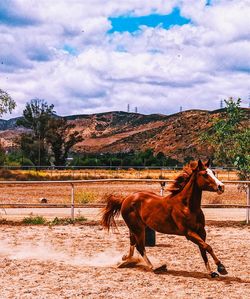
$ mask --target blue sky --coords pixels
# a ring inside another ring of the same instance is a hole
[[[179,26],[190,23],[192,21],[180,15],[180,11],[178,7],[174,7],[171,13],[165,15],[155,14],[150,14],[143,16],[137,16],[129,15],[114,17],[109,17],[111,24],[112,28],[107,32],[111,34],[115,32],[126,32],[126,31],[131,33],[135,32],[139,30],[141,26],[146,26],[154,28],[155,27],[160,26],[165,29],[168,29],[176,25]]]
[[[219,108],[220,101],[231,96],[243,98],[243,106],[248,107],[250,88],[250,8],[248,0],[191,0],[187,1],[179,0],[160,1],[126,0],[117,1],[107,0],[61,0],[55,1],[9,0],[0,2],[0,36],[1,40],[0,55],[0,88],[8,92],[17,103],[17,108],[12,115],[5,115],[4,118],[21,115],[26,103],[33,98],[42,98],[55,105],[57,113],[63,115],[92,113],[119,110],[126,111],[128,103],[133,111],[137,106],[139,112],[147,114],[154,113],[172,114],[179,111],[181,105],[183,110],[192,109],[206,109],[211,110]]]

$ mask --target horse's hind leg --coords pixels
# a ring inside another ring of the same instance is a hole
[[[141,227],[135,235],[136,243],[136,248],[141,255],[145,262],[149,268],[149,269],[153,269],[153,265],[152,264],[148,258],[146,254],[145,245],[145,227]]]
[[[129,252],[128,254],[123,256],[122,259],[123,260],[127,260],[133,257],[134,253],[135,246],[136,242],[136,239],[134,235],[131,231],[130,229],[130,245]]]
[[[124,211],[123,210],[122,215],[130,231],[130,249],[128,257],[134,252],[134,245],[138,251],[141,255],[149,268],[152,269],[153,267],[152,263],[151,263],[146,254],[145,247],[145,226],[138,215],[135,211],[131,211],[129,210],[127,214],[126,212],[128,211]],[[123,257],[127,259],[127,256]]]
[[[131,232],[130,230],[130,247],[128,255],[124,255],[122,259],[125,262],[123,262],[117,267],[121,268],[130,266],[134,264],[136,264],[140,261],[137,259],[133,259],[134,250],[135,246],[136,248],[142,257],[145,262],[147,266],[150,270],[153,269],[153,266],[147,256],[145,250],[145,242],[144,237],[145,239],[145,233],[143,233],[144,229],[141,230],[143,231]]]

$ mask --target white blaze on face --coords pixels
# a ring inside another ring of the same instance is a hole
[[[219,180],[217,178],[214,174],[212,170],[208,168],[207,167],[206,171],[209,176],[214,180],[218,187],[219,186],[224,186],[224,184]]]

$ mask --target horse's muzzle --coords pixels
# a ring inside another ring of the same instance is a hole
[[[218,188],[217,192],[218,194],[222,194],[223,193],[225,189],[224,185],[219,185]]]

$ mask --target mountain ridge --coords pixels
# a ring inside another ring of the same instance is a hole
[[[75,115],[63,116],[70,122],[76,125],[75,130],[79,131],[83,137],[83,141],[74,146],[74,151],[78,152],[93,153],[104,153],[108,152],[113,153],[121,152],[128,153],[132,151],[143,151],[149,148],[153,150],[155,154],[161,152],[170,157],[177,159],[181,161],[184,157],[205,158],[212,155],[212,147],[205,144],[201,144],[199,136],[210,128],[212,119],[224,117],[225,109],[218,109],[213,111],[194,109],[168,115],[158,114],[145,115],[138,113],[118,111],[114,111],[92,114]],[[0,139],[3,146],[6,148],[16,147],[15,140],[26,129],[14,127],[18,118],[14,118],[6,121],[0,119]],[[246,108],[241,108],[245,110],[250,116],[250,109]],[[250,125],[248,120],[247,125]]]

